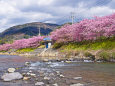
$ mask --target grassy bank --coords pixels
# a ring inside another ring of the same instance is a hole
[[[16,49],[11,49],[7,51],[0,51],[2,53],[9,52],[9,53],[13,52],[21,54],[21,53],[25,53],[32,52],[38,48],[45,48],[45,45],[41,45],[41,46],[34,48],[30,48],[32,47],[28,48]]]
[[[95,42],[87,41],[82,42],[78,43],[69,43],[65,45],[64,45],[60,48],[67,50],[97,50],[101,49],[106,50],[110,50],[115,48],[115,38],[109,38],[111,39],[106,39],[94,41]]]
[[[24,53],[28,52],[32,52],[37,48],[24,48],[22,49],[16,50],[16,53]]]
[[[63,43],[55,43],[53,47],[60,50],[60,52],[64,53],[68,53],[69,55],[71,54],[72,56],[73,52],[75,55],[75,53],[77,54],[81,52],[83,53],[85,57],[90,57],[94,55],[95,55],[96,60],[97,58],[109,61],[111,59],[115,59],[115,37],[111,37],[113,38],[105,38],[94,41],[85,41],[73,43],[61,44]]]

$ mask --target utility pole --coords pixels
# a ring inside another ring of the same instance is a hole
[[[39,36],[41,36],[40,31],[40,25],[39,28]]]
[[[71,12],[71,16],[72,24],[74,24],[75,14],[74,12]]]
[[[28,24],[26,25],[27,29],[28,30],[29,34],[28,36],[30,39],[31,35],[31,32],[30,33],[29,31],[30,31],[32,30],[29,30],[29,26]]]

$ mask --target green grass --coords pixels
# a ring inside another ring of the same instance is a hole
[[[20,49],[15,52],[20,53],[30,52],[34,51],[36,48],[22,48],[24,49]]]
[[[6,51],[0,51],[2,53],[8,52]]]
[[[76,43],[69,43],[65,45],[62,45],[61,47],[62,51],[65,50],[69,50],[67,51],[72,50],[110,50],[115,49],[115,38],[112,38],[108,39],[98,40],[94,42],[91,42],[87,41]]]
[[[45,48],[45,45],[41,45],[37,48]]]

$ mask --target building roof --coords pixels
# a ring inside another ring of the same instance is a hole
[[[51,38],[50,37],[46,37],[42,40],[47,41],[51,41]]]

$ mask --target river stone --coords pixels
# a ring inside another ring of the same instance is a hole
[[[45,86],[49,86],[51,85],[47,85]]]
[[[32,73],[27,72],[27,75],[30,75]]]
[[[71,61],[64,61],[67,63],[71,63]]]
[[[36,75],[37,74],[31,73],[30,74],[30,75],[35,77]]]
[[[41,74],[43,74],[45,72],[43,71],[37,71]]]
[[[61,74],[60,77],[62,78],[66,77],[65,76]]]
[[[32,73],[31,69],[29,72],[30,73]]]
[[[48,62],[50,60],[46,59],[43,59],[44,62]]]
[[[31,78],[29,77],[23,77],[23,80],[29,80]]]
[[[71,61],[75,60],[73,58],[69,58],[70,62]]]
[[[82,77],[76,77],[72,78],[77,80],[79,79],[82,79]]]
[[[69,85],[72,86],[84,86],[84,84],[78,83],[76,84]]]
[[[45,80],[50,80],[50,77],[44,77]]]
[[[44,85],[44,83],[42,82],[36,82],[35,85],[37,86]]]
[[[15,72],[16,69],[14,68],[8,68],[8,72],[11,73]]]
[[[23,77],[19,72],[16,72],[12,73],[6,73],[0,78],[3,79],[5,81],[10,81],[20,79],[24,78]]]
[[[57,75],[60,75],[60,71],[56,71]]]
[[[65,61],[60,61],[63,63]]]
[[[50,73],[49,76],[55,76],[54,73]]]
[[[58,84],[56,83],[54,84],[52,85],[54,86],[58,86]]]
[[[22,73],[23,76],[28,75],[26,73]]]
[[[28,66],[32,63],[29,62],[25,62],[25,66]]]

